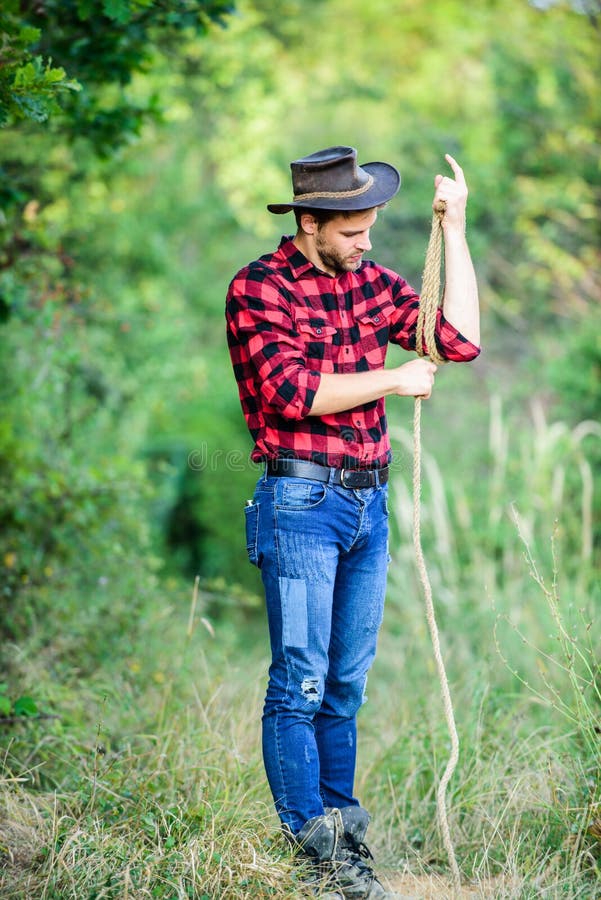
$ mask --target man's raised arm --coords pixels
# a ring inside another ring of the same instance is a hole
[[[445,201],[446,208],[442,223],[444,237],[445,259],[445,281],[443,305],[444,316],[462,335],[476,345],[480,344],[479,308],[477,282],[465,234],[466,219],[465,215],[468,192],[463,170],[452,156],[446,153],[446,159],[454,173],[454,178],[438,174],[435,179],[435,192],[433,207],[440,201]]]

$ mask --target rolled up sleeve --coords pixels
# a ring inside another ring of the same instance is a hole
[[[445,359],[456,362],[470,362],[480,354],[480,347],[474,344],[458,331],[444,316],[443,311],[438,309],[435,333],[436,344],[439,354]],[[424,340],[424,353],[428,352]]]
[[[393,294],[394,312],[391,323],[390,340],[408,350],[416,350],[416,329],[420,303],[418,295],[403,279],[389,271],[393,285]],[[456,362],[468,362],[476,358],[480,353],[480,348],[465,337],[445,318],[442,309],[438,309],[435,330],[435,339],[438,352],[443,359]],[[422,350],[427,356],[428,348],[424,339]]]

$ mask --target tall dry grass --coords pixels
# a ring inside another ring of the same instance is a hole
[[[62,718],[4,727],[0,792],[0,895],[4,898],[111,898],[279,898],[301,896],[299,874],[281,837],[264,778],[260,754],[259,724],[267,664],[265,624],[227,606],[227,616],[211,620],[204,594],[170,585],[151,597],[126,653],[104,659],[81,680],[72,646],[63,660],[56,640],[36,641],[34,654],[25,643],[10,650],[12,674]],[[600,882],[599,629],[592,565],[591,490],[583,437],[598,434],[590,424],[574,430],[547,425],[535,410],[530,430],[513,433],[497,400],[491,402],[489,455],[482,470],[475,464],[467,487],[431,454],[425,454],[424,538],[460,737],[460,763],[449,790],[449,816],[459,864],[470,896],[520,898],[593,898]],[[357,794],[373,815],[369,842],[391,879],[412,878],[414,897],[451,896],[435,811],[435,788],[448,754],[448,742],[411,548],[409,486],[397,472],[391,492],[393,531],[389,602],[377,660],[368,684],[369,701],[361,713]],[[398,443],[409,442],[408,434],[394,430]],[[72,597],[74,618],[80,598]]]

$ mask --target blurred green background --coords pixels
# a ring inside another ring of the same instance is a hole
[[[388,160],[402,171],[402,191],[378,219],[372,256],[419,287],[430,222],[434,175],[445,171],[444,152],[457,156],[470,185],[468,235],[480,284],[484,350],[475,364],[439,371],[435,394],[422,413],[425,452],[424,539],[442,624],[455,642],[450,665],[456,677],[494,658],[494,617],[513,623],[500,653],[522,645],[515,621],[535,645],[549,637],[548,599],[524,560],[525,548],[547,579],[564,581],[566,602],[598,638],[601,427],[601,363],[599,9],[597,2],[410,0],[242,0],[236,3],[163,0],[48,1],[2,4],[0,88],[0,326],[2,363],[0,441],[2,656],[8,710],[22,691],[58,704],[61,684],[106,666],[169,667],[170,648],[156,635],[143,652],[138,639],[170,609],[185,622],[192,583],[198,575],[204,620],[235,653],[266,652],[258,574],[246,562],[241,509],[257,478],[226,347],[223,310],[228,283],[240,266],[273,248],[294,220],[270,216],[264,204],[289,197],[289,161],[331,143],[357,146],[360,162]],[[411,402],[390,400],[387,405],[396,457],[393,476],[390,605],[378,666],[383,686],[394,680],[402,634],[426,639],[412,558],[409,498]],[[408,639],[402,654],[406,670],[421,672],[428,649]],[[511,684],[512,663],[493,682]],[[587,685],[596,671],[589,659]],[[403,358],[392,348],[391,365]]]
[[[459,478],[474,504],[490,489],[488,403],[501,403],[513,438],[536,427],[533,415],[574,428],[582,419],[599,419],[598,124],[598,24],[581,3],[404,3],[243,2],[200,35],[175,13],[147,28],[133,71],[114,71],[121,46],[131,47],[136,16],[155,3],[99,4],[97,28],[126,35],[115,48],[93,37],[85,3],[48,4],[28,21],[42,29],[42,49],[83,87],[58,94],[63,105],[44,124],[10,118],[2,135],[3,212],[0,287],[3,315],[2,550],[9,629],[28,605],[76,576],[89,589],[103,573],[151,550],[165,572],[256,587],[255,573],[244,562],[239,510],[256,477],[226,351],[222,305],[229,280],[241,265],[272,247],[293,222],[268,215],[264,203],[289,196],[289,160],[321,146],[342,142],[358,147],[361,160],[388,159],[402,170],[403,189],[377,225],[373,255],[419,287],[434,174],[445,169],[444,152],[458,156],[470,185],[469,235],[480,284],[484,317],[484,353],[469,372],[441,372],[427,427],[451,489]],[[592,560],[578,533],[580,487],[577,466],[555,497],[538,498],[547,525],[560,514],[571,556]],[[407,426],[409,404],[389,402],[390,421]],[[581,444],[598,460],[598,433]],[[505,502],[517,499],[509,484]],[[220,4],[204,4],[217,16]]]

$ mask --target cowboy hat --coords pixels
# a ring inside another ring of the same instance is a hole
[[[369,209],[385,203],[397,193],[401,180],[399,172],[391,165],[381,162],[368,163],[361,166],[357,165],[357,152],[352,146],[334,146],[311,154],[290,163],[294,196],[291,203],[268,204],[267,209],[274,214],[284,214],[296,207],[348,211]]]

